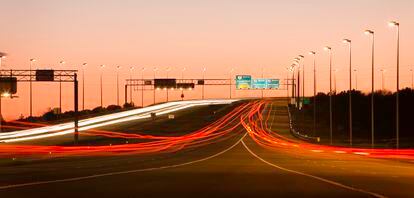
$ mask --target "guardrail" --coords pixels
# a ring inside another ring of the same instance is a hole
[[[312,142],[320,142],[320,137],[315,137],[309,136],[305,134],[302,133],[294,128],[291,114],[289,105],[286,107],[288,108],[289,126],[291,134],[295,137],[302,140]]]

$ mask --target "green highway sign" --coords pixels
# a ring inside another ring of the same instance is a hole
[[[251,89],[251,87],[252,79],[250,75],[237,75],[236,78],[236,89]]]

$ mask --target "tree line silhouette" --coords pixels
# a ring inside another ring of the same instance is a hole
[[[374,93],[374,120],[375,138],[376,142],[386,144],[386,146],[391,146],[395,145],[396,132],[396,93],[387,91],[378,91]],[[292,116],[296,119],[296,125],[301,131],[311,135],[325,137],[329,137],[329,95],[324,93],[318,93],[316,97],[316,130],[313,129],[313,123],[314,97],[310,98],[311,103],[307,105],[301,110],[294,108]],[[355,141],[359,141],[369,143],[371,139],[371,93],[366,94],[359,91],[351,90],[352,98],[353,128],[353,136]],[[400,91],[400,144],[403,146],[409,146],[414,145],[414,90],[407,88]],[[346,142],[349,140],[349,92],[345,91],[332,95],[333,107],[333,137],[339,141]]]

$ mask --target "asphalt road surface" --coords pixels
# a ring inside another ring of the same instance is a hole
[[[414,163],[409,160],[393,160],[375,159],[364,156],[348,154],[321,153],[297,149],[275,148],[269,148],[259,145],[251,138],[241,124],[230,133],[200,147],[188,148],[169,153],[91,157],[69,157],[38,160],[26,162],[2,164],[0,168],[0,197],[394,197],[414,197]],[[288,132],[288,126],[287,110],[283,101],[273,101],[262,113],[271,115],[268,121],[271,129],[289,138],[293,138]]]

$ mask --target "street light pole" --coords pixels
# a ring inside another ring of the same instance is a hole
[[[133,86],[130,86],[129,90],[130,92],[130,104],[134,103],[132,101],[133,96],[132,98],[132,92]],[[132,80],[132,75],[134,68],[132,65],[130,68],[130,78],[128,79]],[[132,83],[132,81],[129,82]]]
[[[141,108],[145,107],[144,106],[144,86],[145,88],[144,75],[145,67],[143,67],[141,71],[141,80],[143,84],[142,83],[141,90]]]
[[[375,57],[374,55],[375,39],[374,31],[370,30],[366,30],[364,34],[371,35],[372,42],[371,51],[372,55],[371,53],[372,62],[371,60],[372,65],[372,69],[371,73],[372,77],[371,81],[371,146],[373,149],[375,144],[374,129],[375,129],[374,124],[374,93],[374,81],[375,77],[374,73],[375,69],[374,63]]]
[[[295,89],[294,91],[295,95],[295,99],[296,107],[299,108],[300,98],[300,58],[297,58],[297,56],[294,60],[293,64],[296,68],[297,66],[297,76],[295,84]]]
[[[411,89],[414,89],[414,70],[412,69],[410,69],[411,75]]]
[[[87,64],[88,63],[83,63],[82,66],[82,110],[85,110],[85,68]]]
[[[116,86],[117,96],[117,106],[121,105],[119,103],[119,69],[122,67],[118,66],[116,68],[117,72],[116,70],[116,84],[117,88]]]
[[[332,104],[332,48],[328,46],[327,45],[324,49],[329,52],[329,87],[330,91],[329,92],[329,117],[330,123],[330,143],[332,146],[333,141],[332,136],[333,138],[333,121]]]
[[[184,72],[186,71],[186,67],[185,66],[182,70],[181,75],[181,80],[184,81]],[[181,96],[185,95],[184,94],[184,89],[181,89]],[[180,97],[182,98],[183,101],[184,99],[184,97]]]
[[[308,53],[313,56],[313,95],[314,99],[313,104],[313,135],[316,136],[316,96],[317,92],[316,87],[316,52],[312,51]]]
[[[351,148],[353,145],[353,126],[352,121],[353,123],[352,114],[352,41],[349,39],[344,39],[343,42],[349,45],[349,92],[348,90],[349,98],[349,141]]]
[[[355,90],[358,90],[358,70],[356,69],[353,70],[355,74]]]
[[[396,148],[399,149],[399,109],[399,90],[400,92],[399,85],[399,80],[400,74],[399,74],[400,52],[400,25],[399,23],[395,21],[391,21],[389,24],[390,26],[398,28],[397,29],[397,80],[396,84],[397,89],[396,94],[396,142]]]
[[[202,99],[204,100],[205,95],[204,95],[205,81],[205,73],[206,69],[204,66],[202,73],[203,84],[202,87]]]
[[[287,68],[286,71],[287,72],[286,75],[286,79],[285,83],[286,81],[286,87],[287,93],[286,97],[287,95],[287,100],[289,103],[289,68]]]
[[[102,109],[103,106],[103,69],[105,66],[106,65],[101,65],[100,68],[100,105]]]
[[[229,81],[229,91],[230,89],[229,94],[231,100],[232,97],[232,74],[234,70],[234,68],[231,68],[230,72]]]
[[[264,69],[262,66],[261,71],[261,78],[264,79]],[[261,97],[263,100],[264,96],[264,88],[262,88],[261,91]]]
[[[2,94],[4,93],[0,93],[0,132],[2,132],[2,123],[3,119],[2,112],[2,100],[1,102]],[[0,70],[2,67],[2,59],[6,57],[4,55],[0,55]]]
[[[62,112],[62,84],[61,75],[59,78],[59,114],[63,113]],[[59,62],[60,68],[61,70],[64,63],[65,65],[65,60],[64,62],[63,60]]]
[[[36,59],[30,59],[30,75],[29,79],[30,77],[29,81],[30,97],[30,117],[34,116],[33,115],[32,106],[33,106],[32,99],[32,66],[34,61],[35,63]]]
[[[384,72],[387,70],[384,69],[380,69],[381,73],[381,82],[383,92],[385,89],[385,81],[383,80],[385,80],[384,76]]]
[[[154,67],[153,72],[154,85],[152,86],[154,87],[153,90],[153,104],[155,104],[156,100],[156,94],[155,91],[156,93],[155,89],[156,91],[155,86],[155,81],[156,75],[157,67]]]
[[[2,68],[2,59],[5,59],[7,57],[4,55],[0,55],[0,68]]]
[[[301,58],[302,62],[302,71],[303,69],[302,74],[302,106],[304,101],[305,95],[305,56],[301,55],[298,56]]]
[[[291,94],[293,99],[295,99],[295,95],[296,91],[295,93],[296,86],[295,75],[295,70],[294,72],[295,68],[295,65],[293,64],[291,65],[292,79],[292,85],[291,92],[292,92]]]
[[[337,80],[336,75],[338,71],[338,69],[333,69],[334,76],[333,77],[333,83],[334,81],[333,86],[333,91],[334,89],[333,94],[336,95],[337,91]]]
[[[166,99],[168,103],[169,100],[169,91],[167,86],[166,91]],[[167,76],[167,80],[169,77],[169,71],[171,70],[169,66],[166,71]]]

